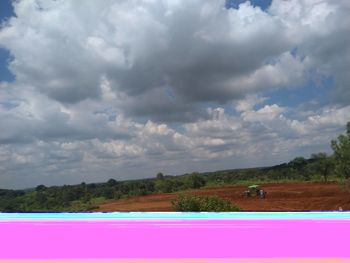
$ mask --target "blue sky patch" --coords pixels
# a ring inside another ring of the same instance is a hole
[[[322,105],[328,103],[329,93],[333,85],[334,81],[332,77],[325,77],[319,76],[319,79],[311,79],[301,86],[288,89],[280,89],[263,94],[270,99],[267,102],[271,104],[275,103],[283,106],[292,107],[296,107],[301,104],[305,104],[313,102]]]
[[[0,48],[0,82],[3,81],[9,82],[14,81],[14,77],[8,69],[8,63],[10,59],[10,53],[6,50],[2,48]],[[7,19],[12,16],[14,16],[13,8],[10,0],[2,0],[0,3],[0,18],[1,24]]]
[[[262,10],[266,10],[271,4],[272,0],[251,0],[250,2],[253,6],[257,6],[261,8]],[[237,9],[241,3],[247,2],[247,0],[227,0],[226,3],[226,7],[229,8],[233,8]]]
[[[4,81],[6,82],[10,82],[14,81],[15,78],[13,74],[9,71],[8,66],[8,65],[10,58],[10,54],[6,49],[0,48],[0,82]]]

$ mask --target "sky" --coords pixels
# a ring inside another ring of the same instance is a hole
[[[274,165],[289,161],[298,156],[309,157],[312,153],[321,152],[331,153],[330,141],[345,131],[345,125],[350,119],[350,15],[350,4],[348,0],[274,0],[270,1],[154,0],[76,0],[21,0],[17,1],[1,0],[0,8],[0,188],[21,189],[41,184],[52,185],[103,182],[111,178],[122,180],[155,177],[157,172],[175,175],[186,173]]]

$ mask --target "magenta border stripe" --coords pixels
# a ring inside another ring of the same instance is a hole
[[[350,235],[350,220],[322,220],[160,220],[138,221],[66,221],[24,221],[0,222],[0,259],[89,259],[99,258],[103,259],[114,258],[271,258],[287,258],[292,257],[303,258],[307,257],[320,258],[343,258],[350,257],[350,251],[347,240]]]
[[[214,258],[186,258],[188,259],[180,258],[154,258],[140,259],[128,258],[126,259],[74,259],[66,260],[62,259],[42,260],[29,260],[31,259],[21,260],[18,259],[14,260],[1,260],[0,258],[0,263],[151,263],[149,262],[156,263],[350,263],[350,258]]]

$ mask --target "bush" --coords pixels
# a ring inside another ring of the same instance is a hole
[[[338,136],[338,140],[332,140],[331,145],[332,148],[334,152],[335,170],[336,175],[344,178],[348,181],[350,186],[350,122],[348,122],[347,125],[347,131],[345,135],[343,134]]]
[[[200,210],[199,202],[198,197],[192,196],[179,196],[178,198],[171,201],[172,203],[173,208],[177,211],[182,211],[180,212],[186,211],[199,212]]]
[[[201,187],[205,186],[206,182],[198,173],[192,173],[192,174],[185,177],[184,180],[184,181],[186,188],[196,189]]]
[[[203,197],[193,196],[178,196],[177,199],[172,200],[172,205],[175,211],[186,212],[221,212],[240,211],[239,208],[231,204],[228,200],[222,199],[216,196],[207,196]]]

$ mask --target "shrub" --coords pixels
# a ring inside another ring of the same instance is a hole
[[[348,122],[347,125],[347,131],[345,135],[343,134],[338,136],[338,140],[332,140],[331,145],[332,148],[334,152],[335,170],[335,172],[337,176],[345,178],[349,183],[350,177],[350,122]]]
[[[185,177],[184,180],[184,181],[186,188],[189,188],[194,189],[199,188],[205,186],[206,182],[198,173],[192,173],[192,174]]]
[[[200,211],[200,207],[198,197],[192,196],[180,196],[176,199],[172,200],[172,204],[173,208],[177,211],[182,211],[180,212],[187,211],[198,212]]]
[[[155,184],[155,190],[158,192],[167,193],[174,192],[174,186],[175,186],[172,180],[170,179],[163,179],[161,180],[157,180]]]
[[[172,205],[174,210],[182,212],[221,212],[240,211],[240,209],[232,204],[230,201],[220,198],[216,196],[207,196],[203,197],[195,196],[184,196],[182,195],[177,197],[177,199],[172,200]]]

